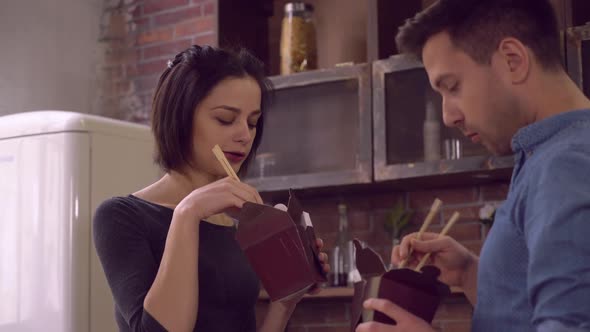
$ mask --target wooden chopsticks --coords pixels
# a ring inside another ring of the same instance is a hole
[[[240,180],[228,161],[220,147],[217,145],[215,145],[212,150],[214,154],[228,175],[237,181],[240,182]]]
[[[421,239],[422,235],[427,228],[428,228],[432,221],[434,217],[438,212],[442,204],[442,202],[440,199],[436,198],[431,207],[429,212],[416,237],[419,241]],[[399,264],[399,268],[404,268],[413,251],[411,247],[410,250],[406,259],[402,261],[400,265]]]
[[[459,218],[460,217],[460,213],[455,211],[448,222],[440,233],[439,232],[438,238],[439,238],[446,235],[450,229],[456,222]],[[420,261],[419,263],[414,270],[418,272],[420,271],[430,257],[432,253],[427,253]]]
[[[417,235],[416,234],[416,239],[421,240],[423,234],[429,226],[442,205],[442,201],[440,199],[436,198],[432,205],[428,214]],[[446,235],[454,224],[456,223],[460,216],[460,213],[455,211],[441,232],[439,233],[438,238]],[[427,253],[420,261],[414,269],[415,271],[420,272],[421,268],[426,264],[432,253]],[[413,252],[412,248],[410,248],[407,258],[400,263],[399,268],[404,268],[407,264],[407,263]]]

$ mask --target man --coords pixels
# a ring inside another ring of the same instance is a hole
[[[428,234],[419,242],[410,234],[392,251],[392,261],[396,264],[406,258],[411,246],[416,254],[410,258],[415,262],[425,253],[432,253],[432,264],[441,269],[441,280],[449,285],[463,288],[469,300],[475,307],[471,330],[478,332],[537,331],[590,331],[590,200],[590,102],[569,78],[561,66],[559,37],[555,16],[548,0],[441,0],[409,20],[401,29],[396,40],[402,52],[416,55],[422,60],[433,88],[442,95],[443,103],[443,118],[446,125],[457,128],[474,142],[479,142],[496,155],[515,154],[515,165],[507,199],[498,211],[479,258],[449,237],[436,240],[436,234]],[[365,307],[381,311],[397,321],[397,326],[364,323],[356,331],[435,331],[428,324],[386,300],[372,299],[365,302]]]

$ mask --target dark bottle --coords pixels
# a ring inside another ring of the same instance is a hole
[[[335,287],[345,287],[350,286],[349,275],[352,268],[352,246],[348,229],[347,207],[343,204],[339,204],[338,207],[339,217],[338,238],[332,253],[331,266],[332,272],[330,280],[330,286]]]

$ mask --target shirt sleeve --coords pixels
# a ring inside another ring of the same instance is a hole
[[[537,331],[538,332],[586,332],[590,331],[590,329],[583,328],[569,327],[568,327],[564,325],[559,322],[552,320],[548,320],[550,321],[545,321],[538,326]]]
[[[547,329],[557,323],[574,331],[578,329],[590,330],[590,154],[587,149],[570,147],[566,149],[548,154],[533,170],[531,174],[535,183],[529,187],[525,210],[524,231],[529,257],[527,288],[530,302],[533,308],[532,322],[538,331],[569,331],[571,330]]]
[[[165,328],[144,309],[143,304],[144,299],[156,276],[159,264],[155,260],[151,252],[145,227],[141,227],[140,218],[133,210],[131,206],[126,204],[122,199],[114,198],[103,202],[96,211],[93,222],[93,234],[96,251],[101,262],[117,308],[132,332],[166,332]]]

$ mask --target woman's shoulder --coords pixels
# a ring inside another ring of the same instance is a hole
[[[96,208],[93,220],[94,230],[107,228],[114,229],[135,229],[146,230],[148,220],[166,218],[173,211],[163,207],[143,200],[133,195],[117,196],[106,199]]]
[[[109,198],[103,201],[97,208],[95,212],[95,219],[106,216],[119,216],[123,215],[136,214],[142,210],[137,201],[131,194],[127,196],[117,196]]]

